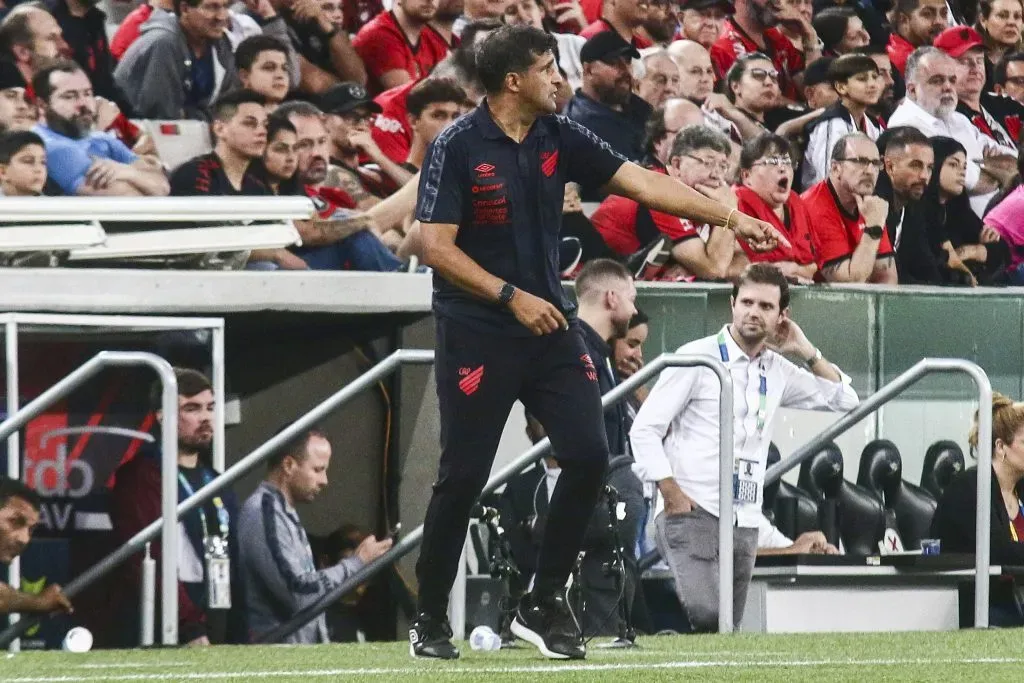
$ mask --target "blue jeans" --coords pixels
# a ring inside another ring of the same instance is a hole
[[[399,270],[403,265],[374,234],[366,230],[361,230],[338,242],[318,247],[304,247],[294,248],[293,252],[305,261],[312,270],[350,270],[388,272]]]

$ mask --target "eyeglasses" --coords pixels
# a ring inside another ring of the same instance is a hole
[[[706,170],[710,172],[717,171],[723,175],[728,172],[729,166],[728,162],[721,162],[703,159],[697,156],[690,154],[684,154],[684,156],[697,162]]]
[[[770,79],[774,81],[779,81],[779,73],[777,70],[773,69],[754,68],[747,73],[756,80],[763,83],[766,79]]]
[[[793,165],[792,159],[788,156],[770,156],[758,160],[752,163],[752,166],[762,165],[767,166],[788,167],[792,167]]]
[[[845,162],[849,162],[862,167],[870,166],[878,170],[882,169],[883,163],[880,158],[860,157],[850,157],[848,158],[839,158],[835,161]]]

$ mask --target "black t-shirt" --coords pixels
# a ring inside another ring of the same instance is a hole
[[[416,216],[422,223],[458,224],[456,244],[487,272],[550,302],[569,316],[576,307],[567,299],[561,286],[558,268],[559,240],[565,184],[570,181],[597,186],[605,184],[626,160],[589,130],[564,116],[549,115],[538,118],[521,144],[513,141],[495,123],[485,100],[476,110],[445,129],[429,146],[421,173]],[[447,316],[478,329],[513,336],[527,336],[531,334],[507,309],[478,299],[434,273],[434,308],[437,315]]]
[[[287,25],[289,37],[296,51],[314,65],[329,72],[333,72],[334,68],[331,60],[330,47],[331,38],[325,34],[316,20],[303,21],[296,19],[292,11],[283,7],[279,12]]]
[[[214,151],[210,153],[196,157],[178,167],[172,174],[170,180],[171,196],[233,195],[256,196],[273,195],[272,191],[257,171],[257,167],[251,163],[243,178],[241,189],[236,189],[231,183],[223,169],[220,159]]]

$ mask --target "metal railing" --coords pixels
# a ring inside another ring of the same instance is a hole
[[[0,424],[0,442],[5,438],[17,438],[16,433],[46,409],[67,396],[105,368],[139,365],[150,366],[158,375],[162,385],[161,405],[163,413],[162,454],[177,454],[178,396],[177,380],[172,366],[163,358],[147,352],[102,351],[52,386]],[[162,601],[170,607],[163,612],[162,634],[164,643],[176,644],[178,627],[177,570],[178,527],[172,516],[177,500],[177,457],[162,457],[161,462],[161,504],[164,517],[169,522],[154,526],[154,537],[159,529],[164,548],[171,551],[163,553],[161,566],[164,578],[161,588]],[[39,617],[21,620],[15,619],[3,633],[11,635],[1,641],[0,647],[11,645],[12,650],[17,650],[17,637],[37,622]],[[84,588],[83,576],[65,586],[64,592],[70,599]]]
[[[925,376],[934,373],[965,373],[973,380],[978,389],[979,409],[978,413],[977,498],[975,566],[975,627],[986,628],[989,622],[989,591],[991,498],[992,390],[987,374],[975,363],[960,359],[925,358],[884,386],[788,457],[775,464],[766,471],[765,484],[773,483],[788,471],[817,453],[827,444],[851,428],[862,419],[896,397]]]
[[[433,362],[435,352],[427,350],[398,350],[323,401],[289,426],[247,455],[184,501],[163,511],[163,516],[140,531],[115,551],[68,584],[64,592],[72,597],[110,572],[131,556],[142,551],[147,543],[155,539],[162,525],[169,525],[177,531],[177,521],[215,496],[219,491],[235,482],[287,443],[315,425],[328,414],[405,364],[429,364]],[[0,634],[0,647],[4,647],[40,621],[40,616],[15,622]],[[168,574],[166,566],[162,564],[163,577],[173,576],[175,592],[169,597],[162,593],[163,604],[175,612],[175,640],[172,644],[177,644],[177,569],[175,565]],[[165,430],[164,441],[165,452],[177,452],[176,430]],[[163,487],[169,484],[177,501],[177,482],[174,469],[169,475],[163,473]],[[6,422],[0,425],[0,440],[9,433],[2,431]],[[174,386],[174,415],[177,407],[177,390]],[[173,440],[167,444],[167,432],[172,434]],[[176,417],[170,424],[177,425]],[[165,563],[168,552],[164,552]]]
[[[662,354],[602,397],[602,405],[606,410],[625,399],[630,393],[668,367],[706,367],[714,372],[720,382],[720,500],[731,502],[721,506],[722,510],[731,510],[733,463],[733,390],[731,377],[720,361],[708,356]],[[423,528],[421,524],[387,552],[363,567],[318,600],[301,610],[290,620],[276,628],[256,637],[255,642],[264,643],[278,642],[314,619],[339,599],[406,555],[422,542]],[[724,514],[719,516],[719,552],[721,559],[719,573],[721,588],[719,596],[719,629],[724,632],[733,631],[733,516]],[[551,448],[550,439],[544,438],[502,469],[491,478],[482,490],[481,496],[491,493],[548,453]]]

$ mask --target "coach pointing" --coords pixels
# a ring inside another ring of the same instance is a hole
[[[440,411],[441,462],[427,511],[417,573],[419,585],[418,615],[409,632],[413,656],[452,659],[459,656],[445,615],[472,507],[487,479],[502,431],[513,404],[518,398],[545,427],[563,470],[552,496],[533,589],[519,607],[511,630],[552,659],[580,659],[586,654],[578,626],[564,598],[564,588],[599,492],[608,458],[598,384],[569,300],[564,296],[558,276],[558,245],[564,187],[570,180],[626,196],[656,210],[731,229],[757,248],[770,249],[782,238],[767,224],[727,208],[670,178],[625,161],[585,127],[555,114],[555,96],[562,82],[554,59],[555,40],[540,30],[522,26],[504,26],[477,47],[477,69],[488,96],[480,106],[445,129],[430,146],[422,168],[416,214],[422,225],[424,260],[435,272],[434,310],[437,318],[436,377]]]

